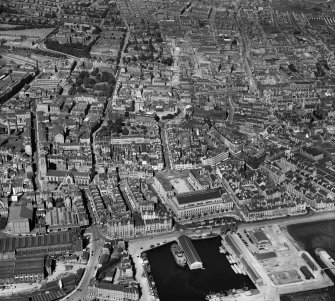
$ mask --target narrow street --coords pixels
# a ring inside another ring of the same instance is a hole
[[[235,109],[233,103],[231,99],[231,96],[229,96],[228,99],[228,104],[229,108],[228,119],[229,122],[233,122],[235,111]]]
[[[245,66],[246,72],[248,76],[249,82],[249,83],[251,90],[252,91],[256,89],[256,85],[254,80],[253,77],[248,60],[249,55],[249,51],[247,47],[247,42],[245,38],[240,24],[238,20],[240,19],[238,16],[239,13],[235,14],[235,20],[241,35],[242,39],[242,55]]]
[[[37,144],[37,135],[36,128],[37,130],[36,119],[36,102],[32,100],[31,119],[31,141],[34,141],[31,145],[32,151],[32,160],[33,176],[33,180],[34,190],[36,191],[40,191],[40,188],[38,178],[38,163]]]
[[[119,79],[121,69],[123,66],[122,60],[124,56],[124,51],[129,39],[130,33],[130,29],[124,17],[123,20],[126,26],[127,30],[125,38],[123,47],[121,51],[120,59],[117,70],[115,74],[115,83],[116,81],[115,87],[113,93],[113,95],[107,99],[107,104],[105,108],[102,120],[100,125],[97,130],[93,133],[92,134],[91,141],[92,161],[94,166],[92,167],[96,170],[97,170],[96,163],[96,155],[94,147],[96,144],[96,137],[97,133],[101,130],[101,128],[107,125],[107,123],[109,116],[109,112],[111,112],[113,104],[113,100],[115,99],[120,84]]]
[[[104,117],[104,120],[102,126],[106,125],[106,123],[108,120],[109,116],[109,112],[111,112],[113,104],[117,95],[118,90],[120,86],[120,83],[119,78],[121,71],[122,66],[123,68],[123,62],[124,52],[130,36],[130,29],[128,24],[125,18],[123,17],[122,16],[123,22],[124,22],[127,29],[123,47],[121,51],[120,60],[119,59],[117,70],[115,76],[115,80],[116,82],[112,97],[110,98],[109,98],[107,106]]]
[[[165,165],[165,169],[167,170],[171,170],[171,163],[170,161],[168,147],[166,141],[165,124],[160,122],[159,124],[160,132],[161,139],[162,145],[163,150],[162,151]]]

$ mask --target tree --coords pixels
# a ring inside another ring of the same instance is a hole
[[[102,82],[108,82],[112,84],[115,84],[116,80],[115,82],[115,78],[113,74],[105,71],[103,72],[102,73]]]
[[[100,69],[96,68],[89,74],[92,76],[96,77],[99,72],[99,70]]]
[[[298,71],[294,65],[294,63],[293,65],[292,63],[288,65],[288,68],[293,72],[297,72]]]
[[[101,74],[99,72],[96,76],[96,80],[99,82],[103,81],[102,80]]]
[[[74,85],[69,89],[68,94],[69,95],[75,95],[77,91],[75,86]]]
[[[79,73],[79,78],[85,79],[83,78],[87,78],[91,75],[87,72],[89,71],[84,70]]]
[[[95,34],[100,34],[102,31],[100,27],[98,26],[96,26],[96,27],[93,31],[92,33]]]
[[[122,118],[117,118],[115,121],[109,120],[108,124],[110,128],[111,131],[115,133],[120,133],[122,132],[122,128],[123,120]]]
[[[77,86],[78,85],[82,85],[83,83],[83,78],[79,77],[78,77],[76,81]]]
[[[158,32],[156,39],[156,40],[158,43],[162,43],[163,41],[162,37],[160,32]]]
[[[82,86],[78,86],[77,89],[77,93],[81,93],[80,94],[87,92],[86,91]]]
[[[174,115],[172,114],[167,114],[167,115],[162,117],[162,119],[173,119],[174,117]]]
[[[126,136],[129,135],[129,130],[126,128],[122,130],[122,135]]]
[[[163,65],[164,64],[170,66],[173,64],[173,60],[172,57],[169,57],[162,60]]]
[[[96,81],[92,78],[84,78],[83,83],[86,88],[93,88],[93,87],[96,83]]]

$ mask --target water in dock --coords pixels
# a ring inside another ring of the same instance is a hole
[[[292,225],[288,226],[288,232],[298,243],[302,248],[309,252],[310,255],[318,262],[321,267],[325,267],[324,263],[320,259],[315,253],[315,248],[320,248],[324,249],[335,259],[335,220],[331,220],[329,221],[324,221]],[[321,300],[335,301],[335,287],[329,287],[331,288],[317,290],[284,296],[280,297],[282,301]],[[327,271],[328,276],[335,282],[335,276],[331,272]]]
[[[148,251],[147,256],[151,266],[151,271],[157,287],[160,300],[165,301],[184,301],[188,300],[197,301],[203,301],[209,292],[225,292],[233,288],[237,289],[245,287],[252,288],[256,288],[249,277],[242,274],[236,274],[232,269],[225,255],[218,250],[221,245],[221,237],[210,238],[212,239],[194,240],[192,241],[203,263],[205,269],[190,270],[188,267],[181,268],[175,262],[170,250],[170,244],[154,249]]]

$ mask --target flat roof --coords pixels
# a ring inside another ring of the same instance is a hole
[[[198,262],[202,262],[200,257],[193,244],[191,240],[188,236],[184,235],[182,235],[178,237],[178,238],[179,245],[181,246],[184,252],[188,262],[191,264]]]
[[[218,198],[221,198],[221,194],[220,190],[216,189],[217,190],[207,190],[190,192],[177,195],[176,198],[179,204],[196,203],[196,202],[205,201]]]
[[[255,254],[255,256],[257,259],[258,260],[266,260],[268,259],[277,257],[277,255],[274,251],[270,251],[270,252],[261,253]]]

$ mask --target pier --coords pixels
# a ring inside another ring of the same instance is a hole
[[[188,265],[191,270],[196,269],[203,268],[203,264],[200,257],[193,244],[191,240],[188,236],[184,235],[181,235],[177,240],[179,245],[183,250],[187,260]]]

